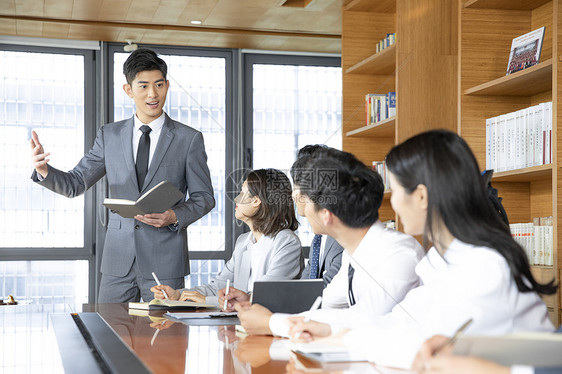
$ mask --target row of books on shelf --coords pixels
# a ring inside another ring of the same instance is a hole
[[[396,115],[396,92],[389,92],[385,94],[366,94],[365,99],[365,117],[366,125],[373,124],[387,119]]]
[[[384,185],[385,191],[389,190],[390,188],[388,179],[386,166],[385,161],[373,161],[372,163],[372,167],[381,177]]]
[[[552,216],[546,217],[537,217],[533,219],[533,222],[527,223],[510,224],[510,229],[513,237],[524,249],[531,265],[553,265],[553,237]]]
[[[376,53],[380,52],[384,49],[392,45],[396,42],[396,33],[387,33],[386,37],[378,42],[376,46]]]
[[[552,102],[546,102],[513,112],[486,119],[486,168],[498,171],[505,171],[546,164],[550,164],[552,160]]]

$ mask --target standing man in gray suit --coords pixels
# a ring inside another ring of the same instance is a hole
[[[109,193],[112,198],[135,200],[160,182],[167,180],[173,184],[189,198],[180,200],[170,209],[162,213],[138,215],[131,219],[123,218],[114,213],[110,213],[104,247],[101,269],[102,275],[98,299],[99,303],[139,301],[140,297],[147,301],[153,298],[150,288],[156,284],[150,273],[155,272],[163,282],[177,288],[184,287],[184,276],[189,274],[189,261],[186,228],[209,212],[215,204],[202,134],[195,129],[170,119],[163,110],[169,86],[166,63],[149,49],[138,49],[131,54],[124,64],[123,71],[127,81],[123,88],[127,95],[134,100],[136,112],[132,118],[105,125],[99,130],[93,146],[73,170],[64,172],[51,166],[37,135],[33,130],[30,142],[32,159],[35,170],[31,176],[34,181],[55,192],[68,197],[75,197],[83,193],[106,174],[109,185]]]
[[[340,269],[343,247],[336,242],[331,236],[316,234],[310,246],[309,260],[300,278],[305,279],[324,278],[324,286],[327,286]],[[304,213],[305,201],[300,192],[301,185],[306,185],[309,172],[305,167],[310,156],[320,149],[325,149],[329,147],[320,144],[303,146],[297,153],[297,159],[291,167],[290,173],[294,183],[293,194],[293,199],[297,208],[297,212],[299,216],[304,217]]]

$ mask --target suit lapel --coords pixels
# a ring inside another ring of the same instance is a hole
[[[132,117],[125,122],[120,131],[120,135],[126,166],[132,181],[136,187],[138,185],[134,159],[133,154],[132,141],[134,126],[134,118]]]
[[[173,124],[171,119],[165,113],[165,121],[162,127],[158,142],[147,173],[141,193],[149,185],[154,177],[157,170],[173,140]]]
[[[235,288],[243,290],[247,290],[251,269],[251,253],[247,249],[247,242],[246,244],[246,250],[242,253],[239,270],[235,276]]]

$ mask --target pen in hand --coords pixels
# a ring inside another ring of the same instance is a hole
[[[456,330],[455,334],[449,339],[443,343],[435,349],[432,355],[435,356],[441,351],[445,348],[449,346],[452,346],[456,341],[462,334],[467,327],[473,322],[472,318],[470,318]]]
[[[322,298],[322,296],[318,296],[312,305],[310,309],[308,314],[305,317],[303,321],[303,323],[306,323],[310,321],[310,317],[311,313],[312,312],[317,309],[318,309],[321,304]],[[295,334],[295,339],[299,339],[301,334],[301,332],[297,332],[299,333]]]
[[[152,272],[152,275],[158,286],[161,286],[161,284],[159,280],[154,272]],[[165,291],[162,289],[161,291],[163,294],[166,300],[167,298],[168,300],[168,297]]]
[[[227,301],[226,296],[228,295],[230,286],[230,279],[228,279],[227,282],[225,294],[224,304],[223,306],[223,310],[226,310],[227,306]]]

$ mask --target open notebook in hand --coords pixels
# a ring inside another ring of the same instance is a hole
[[[198,308],[216,308],[216,306],[208,304],[189,301],[182,301],[165,299],[154,299],[149,302],[129,302],[129,308],[132,309],[155,310],[192,310]]]
[[[112,199],[108,198],[104,199],[103,205],[114,212],[125,218],[132,218],[136,215],[141,215],[153,213],[162,213],[174,206],[177,203],[185,198],[185,195],[171,183],[167,181],[162,181],[154,187],[141,196],[135,201],[123,199]]]

